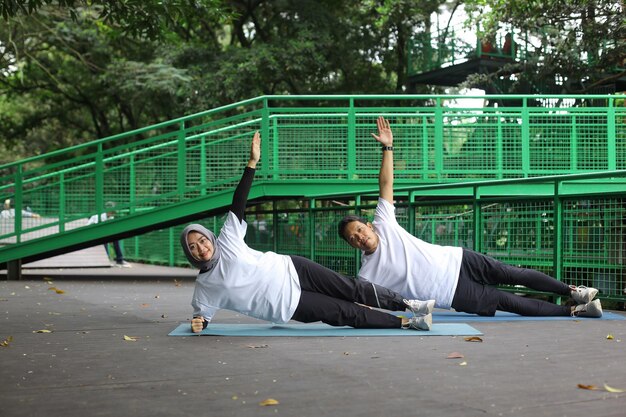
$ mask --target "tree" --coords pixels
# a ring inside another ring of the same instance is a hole
[[[548,80],[554,85],[559,87],[563,93],[585,93],[626,76],[626,21],[624,17],[624,3],[619,0],[595,0],[569,1],[555,0],[533,1],[469,0],[465,8],[477,23],[488,33],[492,33],[504,25],[508,25],[517,31],[519,41],[529,40],[520,48],[527,48],[528,52],[523,69],[519,74],[522,80],[538,83]]]
[[[0,105],[8,116],[0,121],[0,141],[16,150],[21,142],[29,143],[30,154],[45,152],[265,94],[379,94],[401,92],[406,78],[404,52],[409,35],[426,27],[424,20],[437,6],[441,0],[369,0],[361,2],[338,2],[334,0],[188,0],[130,0],[114,2],[65,0],[28,0],[20,7],[0,3],[6,22],[0,29],[0,76]]]

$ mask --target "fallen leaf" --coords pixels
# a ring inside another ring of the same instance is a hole
[[[271,398],[269,398],[265,400],[260,402],[259,405],[261,406],[265,406],[278,405],[279,403],[280,402],[276,400]]]
[[[174,282],[176,287],[180,287],[181,286],[181,282],[175,279],[174,278]]]
[[[611,340],[615,339],[613,338],[615,337],[611,334],[608,334],[606,337],[606,339]]]
[[[598,390],[599,388],[594,385],[590,385],[578,384],[577,387],[581,389],[590,390]]]
[[[460,363],[459,362],[459,366],[465,366],[468,364],[466,363],[468,362],[464,361]]]
[[[459,352],[451,352],[447,357],[447,359],[453,359],[460,358],[464,358],[464,355]]]
[[[55,287],[49,287],[48,290],[50,290],[54,291],[58,294],[63,294],[66,292],[63,290],[58,289]]]
[[[269,346],[266,344],[262,344],[264,345],[249,345],[246,347],[251,348],[266,348]]]
[[[125,341],[130,341],[134,342],[137,341],[137,337],[130,336],[124,335],[123,337]]]
[[[472,336],[468,337],[465,337],[464,340],[468,342],[484,342],[482,341],[484,340],[477,336]]]
[[[12,336],[8,336],[7,339],[6,339],[1,342],[0,343],[0,347],[8,347],[11,342],[13,341],[13,337]]]
[[[33,333],[52,333],[52,331],[47,329],[43,329],[39,330],[33,331]]]
[[[612,393],[617,393],[626,392],[622,389],[619,389],[608,386],[605,382],[604,386],[605,390]]]

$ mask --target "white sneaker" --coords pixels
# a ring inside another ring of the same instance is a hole
[[[123,262],[117,262],[114,264],[116,267],[123,268],[132,268],[132,265],[129,263],[125,261],[121,261]]]
[[[571,296],[577,304],[585,304],[590,302],[594,299],[598,292],[598,290],[594,288],[583,286],[578,286],[570,285],[571,292]]]
[[[602,307],[599,299],[597,299],[585,304],[581,304],[575,307],[574,311],[571,314],[572,317],[583,317],[598,318],[602,317]]]
[[[422,316],[433,313],[432,312],[435,304],[435,300],[428,300],[424,301],[416,300],[409,300],[405,299],[404,302],[411,311],[414,316]]]
[[[432,314],[427,314],[420,316],[416,316],[409,318],[409,323],[402,327],[405,329],[419,330],[428,331],[431,329],[432,323]]]

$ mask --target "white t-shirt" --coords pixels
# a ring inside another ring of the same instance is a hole
[[[395,291],[407,298],[420,300],[435,299],[437,307],[449,309],[457,286],[462,257],[462,248],[436,245],[425,242],[412,235],[399,225],[395,216],[395,206],[383,199],[379,198],[373,223],[374,229],[379,236],[379,244],[375,252],[369,255],[363,254],[359,276],[387,288]]]
[[[290,257],[272,252],[261,252],[248,247],[244,241],[247,225],[245,221],[240,222],[234,213],[230,211],[217,239],[217,243],[221,250],[220,260],[212,270],[198,275],[192,300],[195,316],[201,316],[210,321],[218,309],[230,309],[260,319],[276,323],[286,323],[292,318],[300,299],[301,291],[299,279],[294,265]]]

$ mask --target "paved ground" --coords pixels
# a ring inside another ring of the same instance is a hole
[[[461,337],[281,338],[167,337],[172,328],[189,317],[193,273],[175,268],[143,268],[137,265],[130,270],[113,268],[86,271],[88,277],[75,271],[48,271],[45,282],[42,275],[27,275],[23,281],[0,281],[0,343],[7,345],[0,348],[0,417],[157,416],[343,416],[626,416],[626,393],[607,392],[603,385],[626,390],[626,321],[589,320],[470,323],[484,333],[483,342],[467,342]],[[233,323],[255,321],[230,312],[220,312],[215,321]],[[258,404],[271,397],[280,404],[264,407]],[[596,386],[598,390],[578,389],[577,384]],[[447,359],[452,352],[462,353],[463,358]]]

